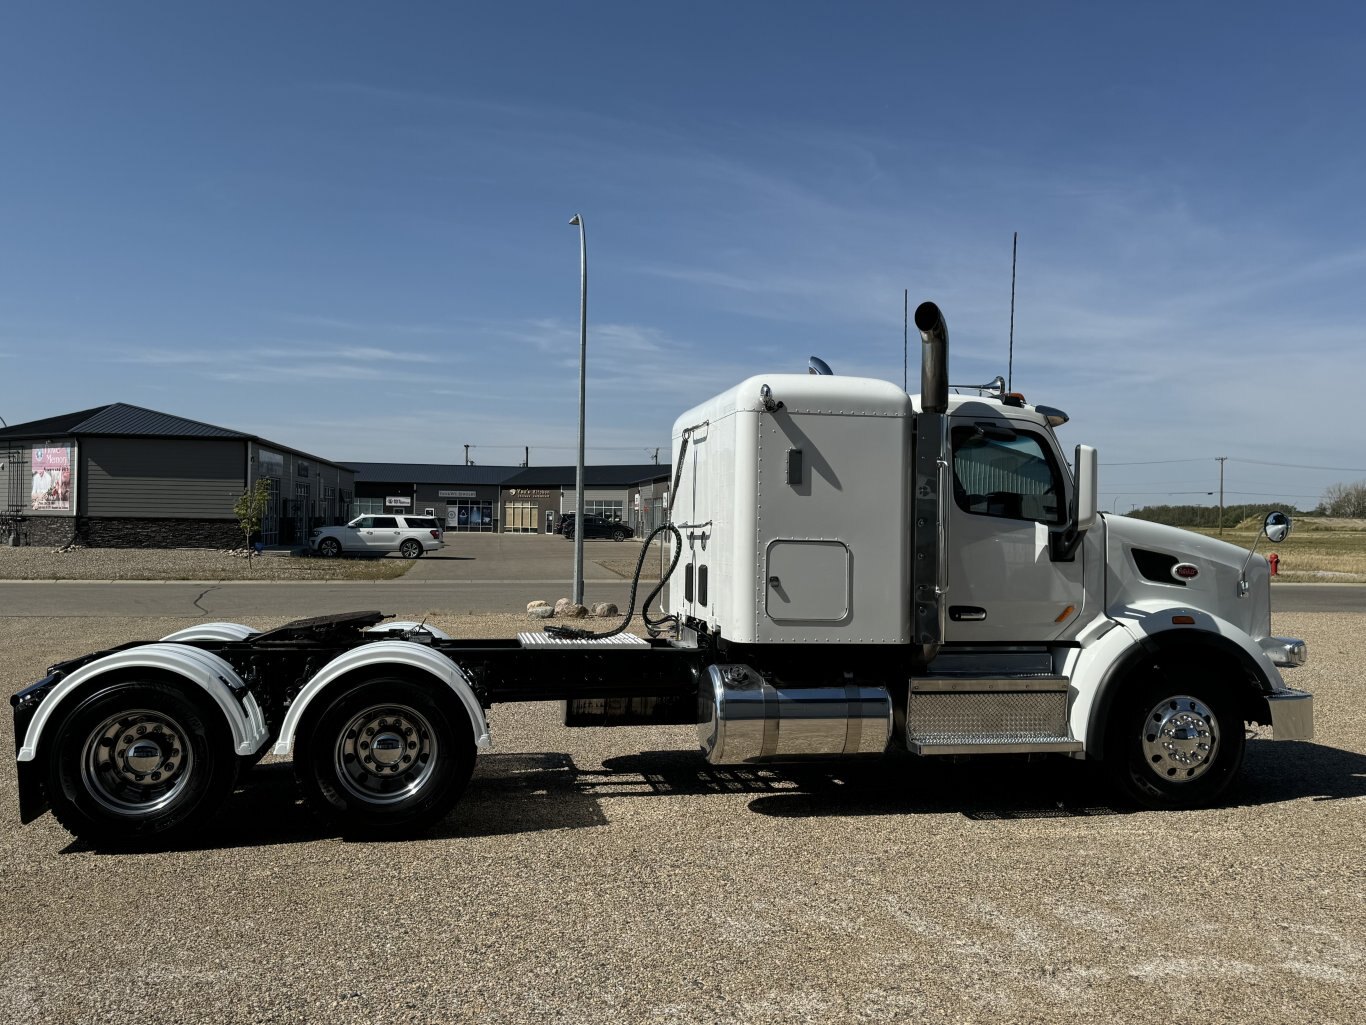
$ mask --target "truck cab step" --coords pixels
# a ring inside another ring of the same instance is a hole
[[[1001,753],[1071,753],[1083,750],[1082,742],[1071,737],[1068,722],[1068,695],[1070,680],[1065,676],[1029,672],[974,677],[959,675],[917,677],[910,680],[905,721],[906,749],[920,755],[947,755]]]

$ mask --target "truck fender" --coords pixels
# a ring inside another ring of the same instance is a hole
[[[260,632],[253,628],[240,624],[224,622],[213,622],[193,625],[167,635],[160,640],[164,643],[169,642],[187,643],[197,641],[243,641]]]
[[[486,719],[481,705],[463,671],[449,658],[425,645],[402,640],[386,640],[367,644],[351,649],[336,657],[309,680],[289,707],[273,750],[276,755],[292,755],[295,735],[311,703],[337,681],[367,667],[387,667],[402,666],[418,670],[445,685],[459,700],[469,716],[476,746],[483,751],[491,746]]]
[[[252,756],[267,742],[269,735],[261,710],[232,666],[216,655],[184,644],[158,642],[118,651],[95,660],[76,670],[62,680],[46,695],[30,723],[17,756],[19,762],[36,760],[44,729],[54,718],[66,699],[90,683],[108,674],[126,670],[151,669],[176,676],[201,689],[220,711],[230,730],[235,752],[239,756]]]
[[[1204,650],[1233,660],[1258,681],[1262,695],[1286,688],[1279,670],[1252,637],[1228,621],[1198,609],[1168,606],[1157,602],[1136,602],[1124,609],[1127,614],[1110,620],[1114,627],[1106,630],[1091,644],[1085,644],[1085,630],[1081,638],[1083,645],[1067,668],[1075,693],[1070,711],[1069,722],[1073,737],[1084,738],[1086,754],[1101,757],[1108,712],[1123,679],[1142,661],[1172,650]],[[1188,624],[1174,624],[1174,616],[1194,620]]]

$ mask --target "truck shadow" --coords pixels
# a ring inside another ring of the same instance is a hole
[[[568,753],[489,754],[479,758],[473,780],[453,813],[424,835],[426,839],[477,838],[608,825],[603,801],[715,795],[744,795],[750,812],[773,817],[863,816],[953,814],[980,821],[1109,816],[1139,811],[1118,801],[1097,766],[1065,759],[942,761],[895,754],[856,762],[714,767],[697,751],[657,750],[609,758],[598,768],[580,768]],[[1253,740],[1249,742],[1242,776],[1222,801],[1225,807],[1252,807],[1304,799],[1339,800],[1366,796],[1366,755],[1311,743]],[[245,775],[209,830],[178,849],[226,849],[313,842],[339,835],[304,808],[288,762],[261,764]],[[75,840],[62,853],[86,852],[90,846]]]

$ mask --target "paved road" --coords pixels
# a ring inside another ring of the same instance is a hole
[[[253,616],[307,616],[372,608],[384,611],[440,610],[458,612],[520,612],[531,599],[553,600],[569,591],[563,577],[473,580],[408,578],[390,581],[320,582],[54,582],[0,581],[0,609],[5,616],[137,616],[156,615],[234,619]],[[1281,613],[1366,611],[1366,585],[1298,584],[1275,586],[1272,606]],[[585,601],[612,601],[624,608],[630,586],[625,580],[586,580]],[[642,584],[639,599],[654,585]]]

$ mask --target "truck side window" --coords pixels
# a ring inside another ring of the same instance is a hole
[[[952,431],[954,497],[958,507],[973,514],[1032,521],[1055,525],[1064,522],[1064,490],[1060,473],[1048,449],[1037,435],[1016,429],[1013,438],[995,437],[968,426],[955,426]]]

